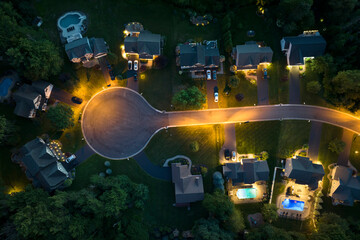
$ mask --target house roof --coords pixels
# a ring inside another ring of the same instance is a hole
[[[311,162],[309,158],[305,157],[297,156],[294,158],[287,159],[285,167],[285,174],[288,178],[295,179],[297,184],[304,184],[308,185],[311,189],[317,189],[318,187],[318,182],[322,179],[325,174],[323,166],[319,164],[315,164]]]
[[[45,89],[49,87],[50,85],[52,90],[53,85],[47,82],[43,81],[36,81],[34,82],[33,82],[31,86],[33,87],[36,92],[40,93],[42,97],[46,98],[47,96],[45,92]]]
[[[258,181],[267,181],[269,177],[269,169],[267,161],[259,161],[256,159],[242,159],[242,162],[226,163],[223,167],[223,173],[225,177],[232,179],[233,185],[240,183],[250,184],[254,183]]]
[[[219,66],[220,62],[220,56],[218,48],[216,48],[199,44],[195,45],[185,44],[181,44],[180,47],[180,66],[194,66],[198,65],[203,66],[209,66],[214,65]]]
[[[94,56],[95,57],[109,53],[108,52],[108,48],[104,39],[102,38],[91,38],[90,41],[91,45],[93,50]]]
[[[273,52],[270,47],[261,47],[255,42],[249,42],[244,45],[237,45],[234,49],[234,57],[236,61],[236,66],[239,68],[256,66],[264,62],[271,62],[272,60]]]
[[[27,84],[23,84],[13,95],[13,97],[16,103],[16,106],[14,110],[14,114],[24,117],[29,117],[31,111],[35,109],[36,109],[35,103],[37,99],[41,99],[41,95],[38,92],[37,93],[33,87]]]
[[[190,171],[189,166],[185,165],[181,165],[181,163],[171,163],[172,177],[172,181],[175,185],[175,193],[176,203],[188,203],[203,200],[204,197],[203,180],[201,175],[191,175]]]
[[[160,55],[161,53],[161,35],[159,34],[154,34],[150,32],[146,31],[141,31],[138,37],[132,36],[127,36],[124,41],[125,48],[125,52],[128,53],[136,53],[144,55]]]
[[[360,177],[353,176],[353,172],[351,168],[346,167],[342,166],[336,166],[332,172],[332,178],[329,196],[336,200],[343,201],[347,205],[353,205],[354,200],[360,200]]]
[[[304,58],[309,57],[317,57],[323,55],[325,51],[326,46],[326,42],[324,38],[319,34],[313,35],[302,35],[297,36],[293,37],[284,37],[282,41],[284,42],[284,46],[283,50],[287,50],[287,59],[288,65],[304,64]]]
[[[89,39],[86,36],[85,38],[81,38],[66,44],[65,46],[65,50],[70,60],[71,60],[75,58],[81,58],[85,56],[85,54],[92,53],[93,53],[93,51],[91,47]]]
[[[37,138],[27,143],[20,149],[21,157],[21,161],[26,168],[26,175],[31,178],[35,180],[34,182],[40,185],[46,189],[46,190],[51,191],[55,189],[65,181],[69,176],[68,172],[65,169],[61,162],[58,161],[55,155],[52,151],[47,145],[41,138]]]

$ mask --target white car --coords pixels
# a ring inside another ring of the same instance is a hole
[[[208,70],[206,71],[207,75],[206,73],[207,77],[207,80],[211,80],[211,70]]]
[[[135,60],[134,63],[134,70],[137,71],[138,69],[138,60]]]
[[[66,159],[66,163],[70,163],[72,160],[76,159],[76,157],[73,153],[71,156]]]
[[[217,102],[218,102],[218,92],[215,92],[214,95],[214,101]]]
[[[232,161],[236,161],[236,151],[232,151]]]
[[[128,62],[128,70],[132,70],[132,61],[130,59]]]

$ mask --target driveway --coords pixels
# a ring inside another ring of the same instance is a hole
[[[309,141],[309,145],[308,156],[309,156],[311,160],[316,160],[318,159],[320,144],[321,139],[322,123],[313,121],[311,124],[311,127]]]
[[[236,151],[236,137],[235,124],[233,123],[229,124],[225,124],[224,127],[224,144],[221,149],[219,153],[219,158],[220,162],[221,162],[225,161],[224,154],[225,149],[229,149],[231,151],[229,152]]]
[[[189,126],[210,124],[231,123],[250,121],[288,120],[292,119],[303,120],[309,120],[323,122],[338,126],[360,134],[360,119],[349,114],[323,107],[299,104],[299,105],[288,104],[214,109],[195,111],[162,112],[153,108],[141,95],[132,90],[127,88],[114,87],[104,90],[93,97],[83,111],[82,124],[82,130],[84,137],[91,148],[100,155],[113,159],[122,159],[134,156],[142,151],[155,133],[164,128],[171,127]],[[102,107],[104,102],[106,102],[106,107]]]
[[[206,80],[207,96],[208,109],[220,108],[219,107],[218,102],[215,102],[214,99],[214,88],[217,87],[217,80]]]
[[[134,74],[137,73],[133,70],[128,70],[127,73],[127,87],[137,92],[139,92],[139,79],[137,80],[138,81],[134,81]],[[139,78],[139,75],[138,77]]]
[[[169,167],[163,167],[156,165],[153,164],[147,156],[143,150],[142,152],[132,158],[136,159],[135,160],[143,170],[151,176],[155,178],[156,178],[167,181],[171,181],[171,168]]]
[[[87,101],[83,101],[82,104],[76,104],[70,99],[74,96],[73,95],[63,90],[56,87],[53,87],[50,98],[57,100],[72,106],[82,108],[86,105]]]
[[[299,71],[298,67],[291,67],[290,71],[289,86],[289,104],[299,104],[301,103],[301,99],[300,90],[301,92],[300,86],[300,82]]]
[[[257,69],[257,87],[258,101],[258,105],[268,105],[269,103],[269,86],[268,79],[264,79],[263,76],[263,66],[259,65]]]
[[[344,166],[349,166],[349,161],[351,146],[353,141],[353,137],[354,133],[350,131],[344,129],[343,132],[342,139],[341,139],[346,145],[344,151],[339,154],[338,163],[339,165]]]
[[[98,59],[100,67],[101,67],[101,70],[105,80],[105,82],[107,86],[112,83],[112,81],[110,77],[109,70],[106,63],[107,63],[107,60],[105,55],[104,57],[102,57]]]
[[[81,148],[75,153],[74,153],[76,157],[74,160],[67,164],[68,163],[64,163],[64,166],[67,171],[69,171],[74,168],[76,167],[96,153],[90,148],[88,144],[86,144]]]

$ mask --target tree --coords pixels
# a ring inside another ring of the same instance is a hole
[[[204,93],[203,93],[195,86],[182,90],[174,95],[173,100],[172,98],[172,103],[175,107],[176,108],[180,110],[193,109],[200,109],[206,101],[206,97]]]
[[[108,51],[107,58],[108,59],[110,64],[116,65],[118,62],[118,57],[115,53],[109,52]]]
[[[194,141],[190,143],[190,148],[192,152],[198,152],[199,150],[199,145],[198,141]]]
[[[240,210],[234,209],[233,213],[232,214],[229,219],[224,225],[226,229],[232,232],[238,233],[244,230],[245,226],[244,219],[242,214]]]
[[[340,153],[345,149],[346,143],[341,140],[337,138],[333,139],[328,145],[328,148],[330,151],[335,153],[338,154]]]
[[[269,157],[269,155],[267,151],[263,151],[259,154],[261,155],[260,160],[267,160]]]
[[[232,240],[234,236],[231,232],[226,231],[219,226],[219,224],[218,220],[214,219],[201,219],[197,221],[196,221],[192,231],[196,240],[211,240],[215,239],[220,240]]]
[[[307,91],[311,93],[316,94],[320,92],[321,88],[321,84],[317,81],[311,81],[307,83],[306,86]]]
[[[217,171],[215,173],[214,171],[213,178],[213,183],[215,190],[221,190],[224,194],[224,180],[221,173]]]
[[[267,224],[262,227],[256,230],[247,236],[246,240],[257,240],[261,239],[272,240],[280,240],[278,239],[285,240],[306,240],[306,238],[304,234],[300,233],[287,231],[283,229],[274,227],[271,225]]]
[[[270,223],[277,220],[278,218],[277,208],[275,204],[264,204],[262,208],[262,214],[265,220],[266,221]]]
[[[59,54],[59,51],[52,42],[43,39],[41,40],[37,40],[26,38],[20,38],[17,45],[10,48],[6,51],[6,55],[10,58],[10,64],[14,67],[24,72],[24,75],[28,78],[32,80],[47,79],[51,76],[55,75],[59,73],[63,64],[63,61]]]
[[[333,213],[325,213],[319,218],[318,227],[318,231],[312,234],[310,239],[315,240],[345,240],[356,239],[351,237],[352,234],[347,221],[339,216]]]
[[[166,67],[168,63],[168,60],[166,56],[161,55],[159,56],[156,58],[155,57],[154,64],[154,68],[157,69],[162,69]]]
[[[14,134],[17,130],[17,129],[14,124],[9,121],[3,116],[0,115],[0,145],[8,143],[13,143],[12,139],[14,139]]]
[[[210,214],[216,217],[219,221],[223,222],[229,220],[229,219],[233,213],[234,209],[234,204],[230,201],[229,197],[222,192],[220,191],[216,191],[212,194],[210,194],[206,193],[203,202],[203,206],[207,209]]]
[[[235,75],[236,76],[231,76],[229,82],[230,87],[233,88],[237,88],[239,86],[240,82],[239,78]]]
[[[47,114],[47,118],[52,122],[56,129],[61,130],[74,126],[74,113],[70,106],[60,103],[53,107],[52,107],[48,110]]]

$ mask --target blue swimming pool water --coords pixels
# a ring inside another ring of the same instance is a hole
[[[0,96],[2,96],[2,97],[7,95],[9,87],[11,86],[13,80],[9,78],[5,78],[0,84]]]
[[[74,24],[78,24],[80,21],[80,15],[78,14],[69,14],[64,17],[64,18],[60,20],[60,25],[62,28],[66,28],[71,25]]]
[[[236,194],[239,200],[240,199],[246,199],[255,198],[257,194],[256,189],[254,188],[246,188],[242,189],[238,189]]]
[[[289,199],[285,199],[282,203],[282,205],[284,209],[288,209],[298,211],[303,211],[304,207],[304,202],[302,201],[293,200]]]

